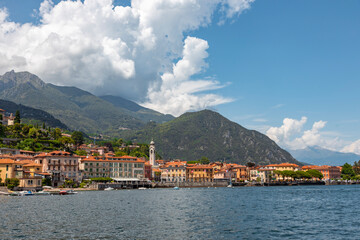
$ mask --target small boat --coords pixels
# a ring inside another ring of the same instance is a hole
[[[78,194],[78,192],[76,192],[73,190],[69,190],[65,192],[67,192],[67,194]]]
[[[35,194],[33,192],[29,190],[30,191],[22,191],[20,192],[20,196],[32,196]]]
[[[177,187],[172,188],[175,190],[179,190],[180,188],[176,186]]]
[[[50,195],[50,193],[48,192],[42,191],[38,191],[40,192],[35,192],[34,195]]]
[[[67,191],[63,190],[62,189],[59,193],[59,195],[68,195],[69,193]]]
[[[111,187],[108,187],[104,189],[106,191],[110,191],[115,190],[115,189]]]
[[[137,188],[140,190],[146,190],[148,188],[142,187]]]

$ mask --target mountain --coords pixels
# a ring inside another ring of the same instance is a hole
[[[62,129],[69,129],[68,127],[59,120],[55,118],[50,114],[44,111],[19,104],[17,104],[13,102],[0,99],[0,108],[5,110],[7,114],[8,113],[13,113],[14,117],[16,112],[18,109],[19,111],[21,116],[22,122],[28,122],[30,123],[34,121],[39,123],[40,124],[45,123],[47,127],[48,126],[53,127],[58,127]]]
[[[121,97],[117,96],[105,95],[107,96],[100,96],[100,98],[112,104],[116,107],[120,109],[125,113],[138,119],[140,119],[145,122],[154,121],[158,123],[163,123],[171,120],[175,118],[175,117],[169,114],[165,115],[153,110],[143,107],[132,101],[125,99]]]
[[[289,150],[289,151],[297,160],[311,164],[318,165],[319,165],[342,166],[343,164],[348,163],[352,164],[356,161],[360,161],[360,155],[359,155],[352,153],[345,153],[328,150],[317,146],[312,146],[314,147],[308,147],[304,149],[296,150]]]
[[[263,164],[289,162],[293,163],[300,164],[297,160],[292,157],[289,153],[282,149],[273,141],[266,136],[254,130],[248,130],[236,123],[232,122],[219,114],[209,110],[204,110],[198,112],[186,113],[175,119],[162,124],[148,123],[144,129],[136,131],[130,131],[123,133],[124,139],[130,139],[137,142],[149,142],[153,139],[155,142],[157,151],[164,159],[175,158],[179,158],[187,161],[200,159],[202,156],[206,156],[212,161],[223,161],[244,164],[248,162],[254,162],[258,164]]]
[[[60,120],[70,128],[74,130],[79,130],[88,133],[103,133],[111,135],[115,135],[124,129],[137,129],[145,125],[148,119],[139,119],[130,114],[131,110],[127,109],[125,112],[126,107],[120,108],[121,103],[115,104],[102,99],[90,93],[75,87],[59,86],[45,83],[35,75],[28,72],[16,72],[12,71],[0,76],[0,98],[12,101],[18,104],[22,104],[31,107],[40,109],[49,113]],[[160,118],[161,114],[156,112],[155,116]]]

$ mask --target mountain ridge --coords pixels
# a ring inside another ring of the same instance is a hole
[[[248,162],[254,162],[257,164],[264,164],[289,162],[302,165],[287,152],[279,147],[277,144],[265,135],[253,130],[248,130],[240,125],[227,119],[218,113],[208,110],[203,110],[198,112],[186,113],[175,119],[162,124],[149,123],[144,129],[136,131],[129,131],[124,133],[125,138],[140,142],[149,142],[154,139],[160,155],[167,159],[179,158],[187,161],[200,159],[203,156],[207,157],[212,161],[224,161],[245,164]]]
[[[131,114],[118,107],[113,104],[79,88],[68,86],[59,86],[49,83],[45,83],[35,75],[28,72],[18,72],[10,71],[0,77],[0,98],[20,104],[45,111],[61,121],[71,129],[78,130],[88,133],[100,133],[112,135],[118,135],[122,129],[138,129],[146,124],[148,116],[142,120],[136,117],[141,117],[141,114]],[[146,113],[149,115],[153,114],[160,120],[162,116],[167,117],[160,113],[154,114],[155,111]]]
[[[345,153],[341,152],[333,151],[319,147],[320,146],[312,146],[304,149],[294,150],[289,150],[289,151],[294,157],[300,161],[315,165],[324,165],[341,166],[346,163],[354,164],[352,163],[359,160],[360,160],[360,155],[359,155],[352,153]]]

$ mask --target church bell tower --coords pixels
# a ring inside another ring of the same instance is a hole
[[[155,164],[155,144],[153,140],[150,142],[149,153],[149,161],[151,166],[154,166]]]

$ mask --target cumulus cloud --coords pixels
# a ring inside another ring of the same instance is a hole
[[[325,126],[327,122],[321,120],[313,123],[312,128],[307,130],[303,130],[304,126],[307,122],[307,117],[302,117],[300,120],[288,118],[283,119],[283,125],[279,127],[271,127],[266,131],[266,135],[273,140],[278,144],[286,148],[293,149],[303,149],[309,146],[319,146],[331,150],[339,150],[340,147],[344,145],[343,141],[336,137],[330,137],[326,136],[326,133],[321,131]]]
[[[150,102],[143,104],[147,107],[172,114],[176,116],[190,109],[199,109],[224,103],[231,101],[232,100],[211,94],[194,95],[202,91],[217,89],[222,87],[217,81],[199,80],[194,81],[190,80],[191,76],[202,71],[207,65],[204,60],[208,55],[206,51],[208,47],[208,43],[204,40],[192,37],[187,37],[184,45],[182,57],[173,67],[172,72],[165,73],[161,76],[162,82],[161,87],[154,86],[149,89],[148,96]],[[163,102],[167,102],[166,106],[162,106]]]
[[[160,111],[177,115],[187,110],[195,110],[231,101],[218,95],[204,92],[224,87],[215,80],[197,79],[193,77],[208,67],[206,63],[208,44],[206,40],[184,35],[189,31],[208,26],[212,21],[214,12],[220,10],[223,19],[234,18],[250,6],[251,0],[132,0],[130,6],[113,6],[113,0],[62,1],[55,5],[51,0],[46,0],[41,3],[38,13],[39,24],[20,24],[9,21],[7,9],[0,9],[0,72],[4,73],[12,69],[16,71],[28,71],[38,75],[45,81],[61,85],[73,85],[100,95],[105,94],[120,95],[152,107]]]
[[[344,147],[341,151],[347,153],[355,153],[360,155],[360,139]]]

